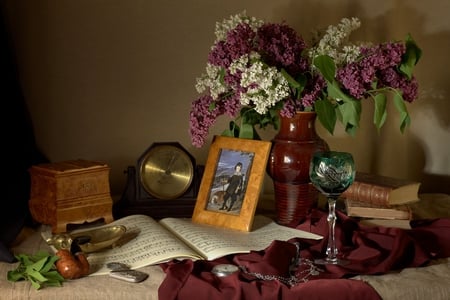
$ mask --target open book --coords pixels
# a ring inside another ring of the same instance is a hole
[[[257,251],[265,249],[275,240],[288,240],[293,238],[322,239],[319,235],[279,225],[269,218],[262,216],[255,216],[252,231],[244,232],[207,225],[193,223],[190,219],[182,218],[167,218],[157,221],[147,215],[130,215],[103,226],[123,225],[127,228],[126,232],[118,242],[115,247],[96,252],[88,253],[87,257],[91,267],[91,275],[102,275],[111,272],[106,267],[107,262],[119,262],[127,264],[133,269],[164,262],[174,259],[212,260],[226,255],[240,253],[247,253],[253,250]],[[43,231],[42,235],[46,240],[50,231]]]

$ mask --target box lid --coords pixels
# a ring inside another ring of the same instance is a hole
[[[32,166],[30,171],[34,170],[37,171],[41,171],[55,173],[59,173],[72,172],[81,170],[86,171],[91,169],[93,170],[105,168],[110,169],[105,163],[98,161],[91,161],[80,159],[75,160],[71,160],[54,163],[49,163],[36,165]]]

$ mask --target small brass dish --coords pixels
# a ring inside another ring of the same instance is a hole
[[[126,227],[121,225],[115,225],[113,226],[107,226],[99,228],[86,230],[54,235],[47,239],[46,241],[48,245],[51,245],[58,249],[70,249],[72,243],[75,238],[80,237],[87,237],[89,241],[85,243],[79,245],[79,246],[83,252],[87,253],[99,251],[113,245],[124,235],[126,231]]]

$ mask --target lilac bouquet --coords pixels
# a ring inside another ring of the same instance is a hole
[[[267,23],[247,15],[243,12],[216,24],[216,39],[208,57],[206,72],[197,78],[196,90],[202,95],[193,102],[190,113],[190,133],[193,146],[201,147],[205,142],[210,128],[220,115],[226,115],[233,119],[222,135],[253,139],[259,139],[256,128],[265,128],[270,125],[277,129],[279,125],[279,116],[292,117],[297,111],[315,111],[321,124],[332,134],[338,119],[348,133],[353,135],[359,126],[361,110],[361,100],[372,98],[375,104],[374,123],[379,130],[387,118],[386,107],[388,93],[392,94],[395,105],[401,116],[400,128],[402,132],[411,121],[404,101],[412,102],[417,98],[418,84],[412,72],[421,55],[421,50],[409,35],[404,42],[390,42],[374,45],[355,45],[348,42],[349,34],[361,26],[358,18],[344,19],[336,26],[329,26],[325,33],[312,40],[310,46],[290,27],[284,23],[277,24]]]

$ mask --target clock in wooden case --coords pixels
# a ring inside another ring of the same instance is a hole
[[[115,218],[119,218],[125,216],[135,214],[146,214],[156,219],[160,219],[166,217],[192,217],[203,171],[203,166],[197,166],[194,158],[179,142],[160,142],[152,144],[138,159],[136,166],[129,166],[126,171],[127,177],[127,184],[124,192],[119,202],[115,204],[114,211]]]

